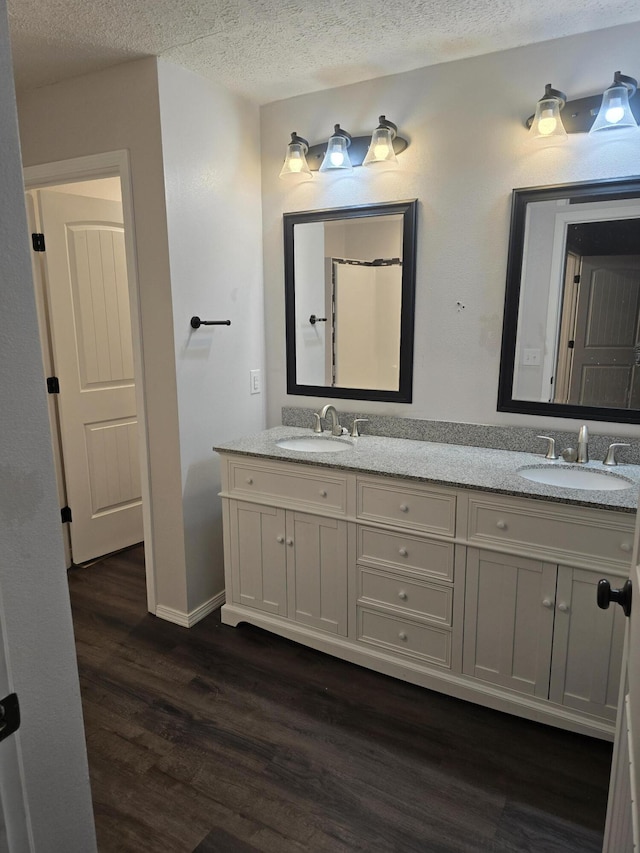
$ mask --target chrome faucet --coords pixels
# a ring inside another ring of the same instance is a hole
[[[576,463],[585,463],[589,461],[588,446],[588,428],[586,424],[580,427],[578,438],[577,453]]]
[[[343,434],[343,429],[339,422],[337,412],[335,408],[332,404],[327,404],[316,414],[317,416],[316,424],[314,428],[315,432],[321,432],[320,420],[324,418],[330,417],[331,421],[331,432],[333,436],[339,436]]]

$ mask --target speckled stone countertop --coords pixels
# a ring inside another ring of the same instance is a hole
[[[557,502],[633,513],[637,510],[640,487],[640,465],[620,464],[613,468],[605,468],[600,461],[570,466],[561,461],[547,461],[542,454],[510,451],[368,435],[353,439],[347,436],[340,440],[352,443],[352,449],[344,452],[308,452],[283,449],[275,443],[279,440],[299,436],[314,438],[313,430],[290,426],[280,426],[214,447],[214,451],[278,460],[341,470],[384,475],[453,487],[473,488],[485,491]],[[577,489],[551,486],[527,480],[517,473],[521,467],[573,467],[601,472],[625,478],[633,484],[630,488],[611,491]]]

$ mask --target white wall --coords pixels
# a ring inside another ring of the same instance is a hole
[[[19,747],[24,774],[23,789],[31,819],[34,850],[86,853],[96,849],[70,608],[48,422],[44,376],[40,351],[30,262],[5,1],[0,0],[0,241],[2,308],[0,315],[0,384],[4,403],[0,408],[0,617],[8,666],[21,706],[22,724],[18,734],[1,744],[0,761],[8,761],[8,751]]]
[[[259,109],[203,78],[162,60],[159,64],[159,90],[173,312],[179,424],[183,506],[188,582],[188,607],[189,611],[224,590],[219,462],[212,452],[212,445],[264,427],[264,395],[250,395],[249,370],[260,369],[264,377],[264,329],[261,235]],[[231,326],[190,328],[189,320],[194,314],[204,319],[230,319]]]
[[[412,405],[340,401],[340,409],[455,421],[574,428],[574,421],[496,412],[496,405],[511,196],[512,188],[640,174],[640,144],[636,141],[618,141],[573,134],[562,147],[542,148],[529,145],[523,123],[550,80],[574,99],[605,89],[618,67],[637,75],[640,23],[446,64],[273,103],[261,108],[266,322],[270,332],[267,348],[269,379],[268,423],[279,423],[282,405],[318,406],[319,398],[287,396],[285,367],[282,212],[419,198],[414,399]],[[337,120],[354,135],[369,133],[382,112],[396,123],[412,144],[399,158],[399,170],[377,174],[357,167],[349,177],[315,173],[313,181],[294,186],[278,179],[290,131],[295,128],[313,143],[322,141]],[[638,434],[637,426],[616,426],[617,434]]]
[[[27,93],[19,99],[19,122],[24,166],[28,166],[122,149],[129,149],[132,176],[138,269],[152,498],[153,534],[157,603],[181,611],[187,610],[187,589],[177,406],[176,373],[174,352],[172,296],[169,270],[156,59],[152,58],[126,64]]]

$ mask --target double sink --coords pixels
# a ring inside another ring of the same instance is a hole
[[[515,471],[519,476],[529,481],[561,488],[602,491],[611,491],[629,489],[635,484],[626,478],[610,472],[559,463],[534,466],[524,466]],[[353,450],[356,445],[357,440],[324,435],[290,437],[277,440],[276,444],[280,449],[305,453],[341,453]]]

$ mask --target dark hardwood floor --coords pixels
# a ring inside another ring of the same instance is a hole
[[[180,628],[146,613],[143,549],[135,548],[87,569],[75,568],[69,574],[99,851],[202,853],[385,851],[439,853],[530,851],[534,853],[586,853],[601,850],[611,752],[609,744],[494,712],[391,679],[318,653],[250,626],[226,627],[215,612],[191,629]]]

